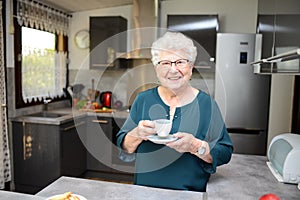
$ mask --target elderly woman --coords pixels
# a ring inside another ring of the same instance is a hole
[[[151,50],[152,60],[160,85],[156,87],[140,93],[136,98],[131,108],[130,115],[117,135],[117,145],[125,152],[128,160],[128,155],[135,156],[136,160],[135,167],[135,184],[156,187],[172,189],[199,191],[204,192],[211,173],[216,172],[216,166],[228,163],[230,161],[233,149],[231,141],[217,104],[209,95],[202,91],[191,86],[189,82],[191,78],[195,60],[197,55],[197,50],[192,40],[180,33],[174,32],[167,32],[163,36],[153,43]],[[151,141],[150,136],[156,135],[154,119],[168,119],[172,120],[171,137],[177,139],[164,142],[159,142]]]

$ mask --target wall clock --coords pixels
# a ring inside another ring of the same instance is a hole
[[[90,40],[89,35],[89,31],[87,30],[82,30],[78,31],[75,35],[75,43],[77,47],[81,49],[85,49],[89,47]]]

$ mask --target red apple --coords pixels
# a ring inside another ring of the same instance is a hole
[[[270,193],[268,194],[266,194],[260,197],[259,200],[280,200],[280,199],[277,195]]]

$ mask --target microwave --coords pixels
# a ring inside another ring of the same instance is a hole
[[[276,178],[280,182],[297,184],[300,183],[300,135],[292,133],[285,133],[276,136],[272,140],[269,146],[267,154],[268,160],[267,164],[272,173]]]

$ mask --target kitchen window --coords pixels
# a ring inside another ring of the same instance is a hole
[[[64,89],[66,86],[67,75],[66,62],[66,53],[63,51],[56,51],[57,49],[58,36],[55,34],[35,29],[25,27],[21,27],[20,31],[21,39],[20,46],[16,50],[16,66],[15,70],[16,82],[16,106],[17,108],[34,105],[42,103],[43,99],[50,98],[54,100],[64,99],[63,87]]]
[[[15,84],[16,108],[20,108],[35,105],[42,104],[45,99],[52,99],[52,101],[64,100],[66,97],[64,92],[67,85],[67,39],[68,21],[69,15],[53,9],[45,5],[26,0],[16,0],[16,4],[14,4],[15,15],[14,20],[14,37],[15,59]]]

